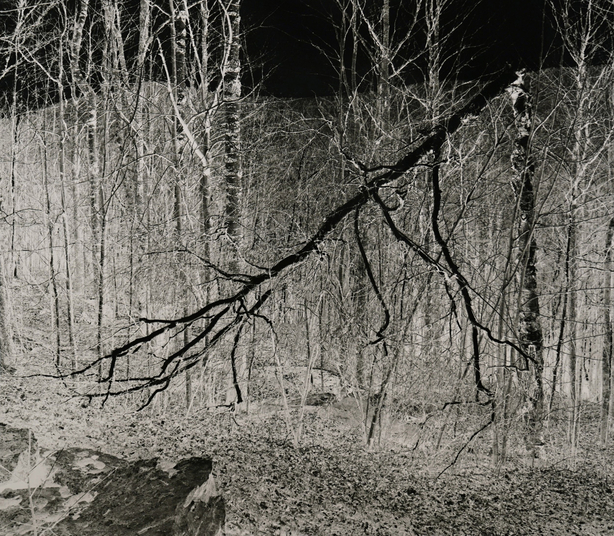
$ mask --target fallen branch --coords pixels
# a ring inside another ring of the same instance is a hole
[[[456,132],[465,120],[478,115],[487,104],[513,82],[516,73],[511,71],[502,73],[485,84],[480,92],[468,101],[464,106],[434,127],[420,139],[409,144],[412,149],[402,158],[393,165],[385,167],[382,173],[365,181],[359,192],[328,214],[317,230],[301,248],[269,267],[254,275],[242,275],[233,282],[240,286],[230,295],[210,302],[189,315],[161,322],[163,325],[146,335],[135,338],[70,375],[75,376],[93,372],[100,365],[108,362],[107,373],[97,380],[107,384],[106,392],[97,396],[109,396],[156,386],[154,394],[149,397],[148,404],[155,394],[167,388],[173,378],[196,365],[234,327],[251,315],[255,314],[271,293],[270,288],[250,308],[246,304],[250,295],[289,268],[301,262],[312,254],[346,217],[372,199],[378,199],[379,189],[393,182],[417,165],[421,164],[427,156],[437,151],[448,136]],[[114,390],[112,386],[119,381],[114,377],[118,361],[122,357],[135,352],[144,345],[174,329],[187,329],[200,320],[205,320],[205,324],[197,335],[185,345],[162,361],[158,374],[151,377],[130,378],[120,381],[138,384]],[[446,267],[430,259],[425,259],[447,275],[456,278],[461,288],[466,288],[461,277],[450,265]],[[472,318],[473,326],[479,325],[476,319]],[[482,327],[491,338],[490,331]],[[387,325],[385,321],[380,332]]]

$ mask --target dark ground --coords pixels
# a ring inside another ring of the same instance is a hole
[[[158,403],[154,408],[134,413],[126,400],[114,399],[101,411],[95,402],[82,408],[83,399],[70,397],[69,390],[57,381],[6,375],[0,376],[0,422],[31,429],[43,448],[53,450],[74,446],[94,448],[129,459],[159,457],[173,461],[192,456],[212,457],[216,478],[227,501],[227,535],[486,535],[614,535],[614,448],[602,449],[595,447],[596,421],[587,414],[574,471],[559,426],[551,422],[543,459],[532,463],[515,448],[507,465],[496,471],[491,468],[488,451],[491,434],[488,430],[464,449],[457,462],[440,477],[436,477],[454,458],[480,423],[467,418],[454,428],[467,428],[455,438],[441,433],[443,419],[431,419],[430,429],[422,428],[417,447],[414,434],[408,443],[386,441],[393,436],[384,432],[381,446],[366,450],[354,422],[333,408],[310,408],[305,415],[305,431],[299,448],[294,448],[280,411],[270,411],[275,406],[254,405],[249,415],[232,416],[225,411],[197,410],[187,415],[184,409]],[[434,449],[434,436],[443,437],[438,449]],[[17,373],[28,373],[24,367],[18,367]]]

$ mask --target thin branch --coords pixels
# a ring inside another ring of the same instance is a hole
[[[371,266],[365,251],[364,246],[360,237],[359,226],[359,215],[360,209],[356,208],[354,215],[354,230],[357,244],[368,278],[382,309],[384,317],[381,325],[376,333],[377,338],[370,342],[369,344],[374,345],[383,340],[385,331],[388,327],[390,322],[390,312],[375,280]]]
[[[459,458],[462,453],[476,437],[493,423],[492,417],[488,422],[479,429],[473,433],[463,446],[458,450],[453,460],[437,475],[436,480],[440,478],[444,473],[454,465],[455,465]]]

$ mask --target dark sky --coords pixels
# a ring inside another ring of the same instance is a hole
[[[307,95],[327,92],[336,75],[325,52],[335,45],[335,33],[334,26],[326,20],[322,7],[302,0],[243,0],[243,22],[246,30],[247,54],[256,65],[263,63],[266,79],[263,84],[270,92],[285,95]],[[329,0],[332,4],[336,0]]]
[[[260,83],[261,93],[283,97],[306,97],[329,94],[338,88],[337,32],[340,19],[337,4],[348,0],[242,0],[242,17],[246,42],[245,82],[248,87],[253,79]],[[507,66],[535,68],[540,65],[540,58],[547,58],[547,65],[558,64],[561,56],[552,50],[555,33],[545,6],[550,4],[550,0],[445,0],[442,35],[446,40],[444,53],[447,58],[443,74],[475,79]],[[405,71],[409,82],[419,80],[424,72],[424,38],[420,24],[409,33],[409,22],[414,13],[416,0],[390,0],[392,25],[397,39],[412,34],[410,49],[404,53],[413,60]],[[134,28],[138,19],[138,0],[124,0],[127,55],[133,57],[136,50],[137,37]],[[24,101],[33,106],[36,91],[40,90],[44,101],[53,100],[49,87],[39,88],[40,73],[33,71],[36,80],[28,81],[21,74]],[[372,89],[375,78],[372,71],[373,63],[363,50],[359,55],[358,72],[366,80],[361,89]],[[374,20],[383,0],[362,0]],[[168,6],[168,0],[156,0],[158,17],[166,23],[163,7]],[[0,98],[12,85],[10,75],[0,82]],[[0,26],[7,21],[13,11],[8,10],[0,21]],[[13,4],[16,0],[0,0],[0,7]],[[50,30],[57,23],[50,20]],[[363,26],[363,36],[369,39]]]
[[[263,64],[268,76],[264,83],[265,90],[274,94],[292,96],[306,96],[325,93],[335,86],[337,77],[334,67],[336,44],[335,27],[339,20],[335,15],[335,0],[243,0],[243,12],[248,52],[255,66]],[[552,50],[554,32],[543,0],[450,0],[444,14],[444,34],[448,39],[446,47],[451,70],[457,72],[462,65],[460,76],[470,78],[478,77],[508,65],[535,68],[540,64],[540,58],[546,57],[553,62],[556,55]],[[402,34],[414,2],[405,0],[390,0],[397,33]],[[370,63],[363,57],[358,67],[363,70],[368,69]],[[376,10],[381,1],[375,0],[369,4]],[[420,77],[417,68],[412,76]]]

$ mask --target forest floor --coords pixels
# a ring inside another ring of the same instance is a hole
[[[467,440],[480,426],[474,418],[454,427],[459,441],[446,440],[447,434],[440,434],[436,450],[432,441],[384,442],[379,446],[366,449],[357,425],[330,408],[311,408],[305,413],[303,437],[298,447],[294,446],[281,412],[264,411],[264,406],[254,406],[248,414],[229,415],[228,411],[187,411],[178,407],[157,405],[137,413],[125,400],[113,399],[102,409],[95,402],[83,408],[83,398],[71,397],[70,388],[55,380],[26,376],[33,367],[31,362],[10,375],[0,375],[0,422],[31,429],[42,448],[53,450],[74,446],[93,448],[130,459],[158,457],[172,461],[194,456],[212,457],[215,476],[227,502],[227,535],[457,535],[614,535],[614,448],[602,449],[596,446],[596,418],[584,420],[580,446],[573,465],[568,457],[563,434],[552,424],[547,435],[548,444],[542,459],[536,461],[514,454],[504,467],[494,470],[488,452],[492,434],[487,430],[467,444]],[[433,429],[443,430],[442,420]]]

